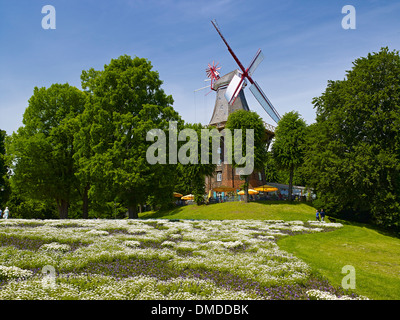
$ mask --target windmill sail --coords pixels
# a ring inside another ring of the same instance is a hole
[[[244,78],[247,78],[251,84],[250,90],[260,104],[273,120],[278,123],[281,117],[276,110],[258,84],[252,79],[252,75],[260,63],[264,60],[264,56],[259,48],[255,56],[246,70],[240,61],[233,51],[224,37],[221,32],[216,20],[212,20],[211,22],[227,47],[229,51],[240,68],[242,72],[240,77],[236,75],[233,77],[225,93],[225,97],[230,105],[233,105],[237,96],[238,96],[243,87],[246,83]]]
[[[264,56],[260,49],[259,49],[255,56],[250,64],[247,72],[249,76],[253,76],[252,75],[260,63],[264,60]]]
[[[272,119],[277,123],[278,123],[281,117],[280,116],[269,100],[265,94],[256,82],[254,80],[254,83],[249,88],[252,93],[257,100]]]
[[[233,104],[237,97],[244,84],[244,80],[243,77],[239,77],[238,75],[234,75],[225,93],[225,97],[230,105],[234,105]]]

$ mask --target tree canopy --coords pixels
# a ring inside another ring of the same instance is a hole
[[[344,214],[371,219],[379,225],[391,228],[400,228],[400,62],[399,51],[391,51],[387,48],[383,48],[378,52],[355,60],[352,70],[347,71],[345,80],[329,81],[325,93],[313,100],[317,114],[316,123],[310,126],[308,137],[304,169],[310,185],[315,188],[321,205],[326,207],[333,214]]]
[[[194,199],[197,204],[201,204],[204,202],[205,186],[205,177],[213,175],[217,164],[211,162],[212,149],[210,148],[212,140],[211,136],[207,139],[202,139],[201,131],[207,128],[200,124],[185,124],[183,129],[190,129],[195,131],[197,139],[191,142],[180,142],[177,147],[181,148],[183,144],[191,146],[193,148],[201,151],[201,145],[207,143],[209,147],[207,155],[208,159],[208,163],[202,163],[201,152],[197,152],[197,161],[193,163],[182,164],[181,162],[178,162],[176,168],[176,182],[175,191],[182,193],[185,195],[191,193],[194,195]]]
[[[10,163],[13,173],[12,183],[19,192],[33,199],[43,199],[52,198],[57,204],[60,218],[67,218],[70,201],[76,196],[77,181],[75,175],[75,168],[73,158],[75,150],[73,144],[75,129],[74,120],[77,115],[83,112],[85,101],[84,93],[78,89],[68,84],[54,84],[47,88],[40,88],[36,87],[23,116],[23,126],[11,136],[8,153],[12,159]]]
[[[248,148],[248,142],[247,138],[251,135],[254,143],[254,150],[250,156],[253,157],[253,169],[258,170],[256,169],[262,170],[267,159],[267,153],[265,128],[264,123],[260,116],[256,112],[241,110],[237,110],[229,115],[225,128],[232,130],[232,136],[235,129],[242,129],[242,136],[238,139],[233,139],[232,147],[235,149],[235,144],[241,143],[241,147],[239,150],[242,156],[246,155],[249,156],[247,146]],[[245,202],[248,202],[248,187],[250,174],[243,174],[245,181],[244,187],[245,195]],[[233,166],[237,168],[243,167],[243,164],[233,161]],[[254,130],[252,134],[251,131],[246,131],[246,129]],[[232,150],[232,154],[234,154],[236,150]]]
[[[6,133],[4,130],[0,130],[0,209],[5,200],[6,200],[7,188],[8,182],[7,177],[8,169],[5,156],[6,156],[6,148],[5,143],[6,137]]]
[[[278,168],[285,170],[289,173],[289,200],[292,200],[293,178],[295,169],[299,167],[303,164],[305,138],[307,126],[305,122],[300,116],[298,112],[293,111],[285,114],[279,122],[275,132],[275,140],[272,146],[272,154]]]
[[[148,197],[162,193],[172,195],[173,187],[173,181],[171,167],[159,164],[151,165],[146,159],[146,151],[151,143],[146,140],[146,135],[149,130],[157,128],[167,132],[170,121],[182,121],[180,117],[172,107],[173,99],[162,90],[158,72],[154,71],[150,62],[146,59],[124,55],[111,61],[102,71],[89,70],[82,73],[82,85],[90,94],[80,121],[80,130],[77,134],[76,145],[78,149],[79,175],[84,178],[88,187],[89,196],[99,199],[111,199],[116,198],[128,208],[130,218],[137,217],[137,206],[146,203]]]
[[[177,129],[194,129],[198,138],[204,126],[186,124],[172,107],[173,101],[172,96],[165,94],[158,74],[147,59],[123,55],[104,66],[103,70],[90,69],[82,71],[81,78],[83,91],[66,84],[54,84],[48,88],[35,88],[24,115],[23,126],[9,138],[7,158],[13,172],[11,178],[14,194],[10,200],[18,216],[35,217],[49,217],[53,215],[52,201],[56,202],[60,218],[68,218],[68,208],[73,207],[75,217],[89,218],[90,207],[97,211],[96,216],[102,216],[102,212],[112,211],[114,216],[127,209],[130,218],[138,218],[137,207],[143,205],[168,205],[172,203],[173,193],[177,187],[185,186],[195,193],[198,200],[203,199],[204,187],[204,176],[212,173],[214,166],[210,164],[182,164],[170,160],[171,152],[164,154],[166,161],[162,163],[153,163],[147,159],[148,151],[152,143],[148,138],[149,131],[159,130],[165,135],[171,134],[170,122],[176,123]],[[81,205],[82,214],[77,216],[78,205]],[[202,144],[200,138],[196,142],[196,149]],[[31,214],[20,213],[28,207]],[[183,145],[185,141],[179,141],[179,146]],[[105,216],[111,216],[110,212]]]

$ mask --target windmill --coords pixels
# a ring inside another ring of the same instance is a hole
[[[215,106],[208,126],[217,128],[222,133],[227,122],[229,115],[238,110],[250,111],[244,92],[244,88],[250,83],[250,90],[258,102],[273,120],[278,123],[281,117],[260,87],[253,79],[253,75],[258,66],[265,57],[259,49],[246,70],[227,42],[214,19],[212,23],[239,67],[239,68],[220,77],[218,64],[208,64],[206,71],[208,77],[211,82],[210,88],[216,92]],[[205,178],[206,192],[214,192],[214,197],[216,197],[216,193],[219,187],[223,186],[228,186],[238,190],[243,183],[242,178],[234,173],[234,169],[232,165],[228,163],[224,163],[223,153],[225,148],[224,137],[221,135],[220,148],[220,160],[215,170],[215,174]],[[253,172],[249,179],[250,186],[254,188],[266,183],[264,170]],[[275,128],[269,124],[264,122],[267,150],[275,134]]]
[[[224,94],[227,101],[230,106],[232,106],[237,98],[242,89],[246,84],[246,79],[250,82],[251,86],[249,88],[253,95],[263,108],[274,121],[278,123],[281,117],[268,98],[256,81],[253,80],[252,76],[259,64],[263,61],[264,57],[260,48],[246,70],[231,48],[226,40],[222,34],[220,29],[215,19],[211,21],[211,22],[218,33],[224,42],[232,56],[238,65],[240,69],[238,73],[234,74]]]

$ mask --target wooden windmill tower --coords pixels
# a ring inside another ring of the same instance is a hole
[[[277,124],[280,119],[280,116],[258,84],[252,78],[254,72],[264,58],[260,48],[246,70],[223,36],[215,20],[211,22],[215,28],[227,47],[232,56],[240,68],[220,77],[218,64],[209,64],[206,70],[207,75],[211,80],[211,89],[216,91],[216,99],[213,113],[209,125],[221,130],[225,127],[229,114],[241,109],[248,111],[250,110],[245,97],[243,89],[247,86],[247,81],[250,81],[250,90],[256,99],[268,114]],[[233,166],[223,162],[224,156],[223,152],[224,148],[223,138],[222,136],[220,146],[220,160],[217,166],[215,174],[210,177],[206,177],[206,192],[210,191],[215,193],[219,190],[223,192],[221,187],[226,187],[227,192],[231,188],[237,191],[244,182],[240,176],[236,175]],[[250,178],[250,189],[259,186],[266,184],[264,171],[258,172],[254,171]],[[265,123],[265,131],[268,146],[273,138],[275,129],[272,125]]]

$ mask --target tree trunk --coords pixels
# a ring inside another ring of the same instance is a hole
[[[135,205],[131,205],[129,206],[128,207],[128,213],[129,219],[138,219],[137,206]]]
[[[85,190],[84,188],[83,199],[83,204],[82,208],[83,212],[83,219],[88,219],[88,213],[89,201],[88,197],[89,185],[86,185]]]
[[[289,186],[289,193],[288,198],[290,202],[292,201],[292,197],[293,183],[294,168],[293,167],[291,168],[290,169]]]
[[[244,202],[247,203],[248,203],[249,197],[248,191],[249,183],[249,177],[247,174],[245,177],[245,182],[244,189],[245,193]]]
[[[57,200],[57,205],[59,213],[60,220],[61,219],[67,219],[68,217],[68,212],[69,202],[66,200],[60,199],[62,200]]]

